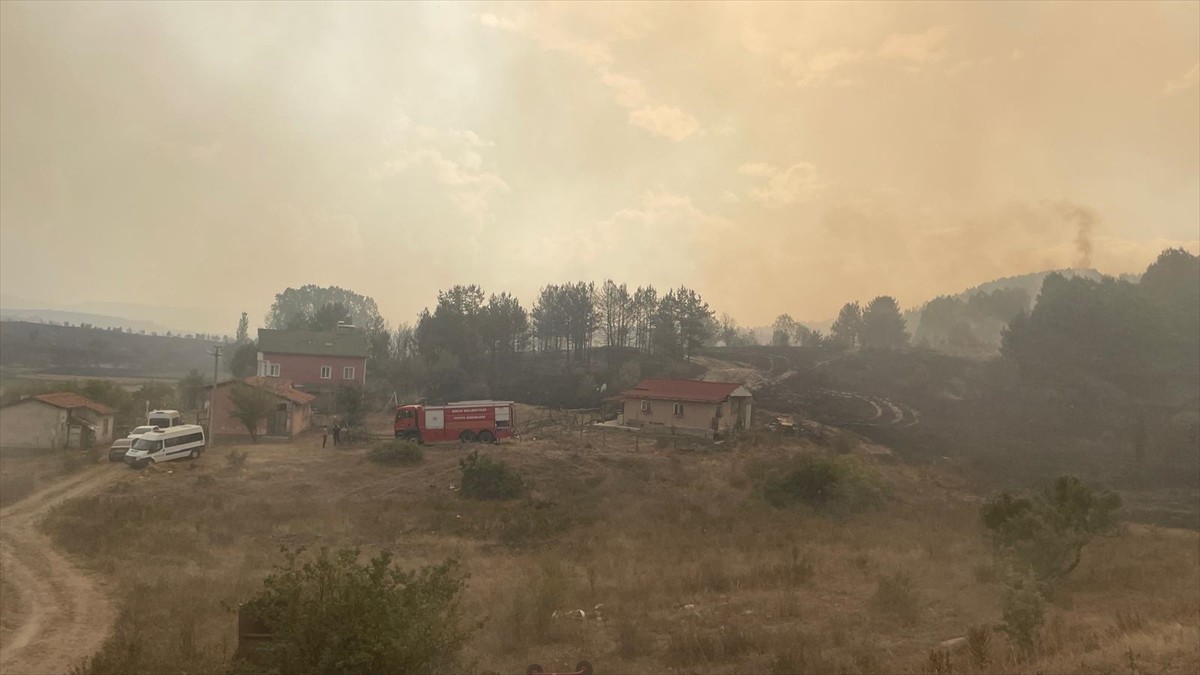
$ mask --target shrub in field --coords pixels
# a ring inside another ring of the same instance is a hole
[[[502,461],[480,456],[477,450],[460,461],[461,477],[461,493],[466,497],[479,500],[501,500],[517,498],[524,493],[525,485],[521,475]]]
[[[409,441],[397,440],[378,445],[368,452],[367,459],[375,463],[385,465],[398,465],[405,466],[419,464],[423,459],[423,452],[417,443]]]
[[[769,504],[779,507],[803,504],[819,510],[859,510],[882,502],[886,495],[885,484],[878,474],[853,457],[805,456],[793,467],[788,470],[768,475],[760,485],[760,493]]]
[[[919,601],[914,584],[910,576],[902,571],[893,575],[879,578],[876,592],[872,599],[872,603],[877,610],[903,618],[910,621],[917,617],[919,606]]]
[[[454,560],[413,572],[396,569],[388,552],[381,553],[364,564],[358,562],[359,550],[343,550],[333,555],[324,550],[302,563],[301,551],[287,552],[286,563],[265,579],[263,591],[242,608],[271,629],[275,636],[257,660],[269,672],[305,674],[382,672],[414,673],[449,668],[467,633],[459,627],[459,597],[464,585]]]
[[[981,672],[985,671],[991,660],[991,633],[989,627],[984,625],[970,627],[966,634],[968,649],[972,664]]]
[[[563,507],[552,503],[534,505],[522,503],[516,508],[500,516],[500,540],[506,545],[518,548],[543,542],[568,531],[576,521],[573,514]]]
[[[1037,583],[1032,578],[1015,576],[1009,579],[1002,601],[1002,611],[1003,623],[999,626],[1015,644],[1027,652],[1032,650],[1038,630],[1044,622],[1045,602],[1037,587]]]
[[[499,625],[506,649],[516,652],[524,650],[531,646],[543,644],[553,641],[558,628],[564,624],[555,622],[555,612],[569,605],[569,598],[572,587],[572,581],[566,569],[557,560],[543,559],[527,569],[521,585],[512,596],[508,609]]]
[[[248,455],[247,451],[242,451],[235,449],[231,449],[225,458],[228,467],[235,469],[239,469],[243,468],[246,462]]]
[[[1010,555],[1025,566],[1043,583],[1049,583],[1070,573],[1080,562],[1083,547],[1095,536],[1111,533],[1117,526],[1121,497],[1112,491],[1095,491],[1073,476],[1061,476],[1052,486],[1033,496],[1021,497],[1005,492],[984,503],[981,509],[981,519],[997,550]]]

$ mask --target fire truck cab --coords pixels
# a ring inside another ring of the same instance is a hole
[[[484,400],[452,402],[443,406],[405,405],[397,407],[394,426],[395,437],[414,440],[420,443],[453,442],[474,442],[493,443],[503,438],[516,436],[514,405],[512,401],[498,401]]]

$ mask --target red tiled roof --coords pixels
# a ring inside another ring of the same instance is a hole
[[[665,399],[679,401],[708,402],[719,402],[725,399],[742,385],[738,383],[664,379],[648,379],[643,381],[634,388],[621,393],[619,398],[658,399]]]
[[[294,388],[290,380],[273,377],[251,376],[244,379],[244,383],[268,390],[280,397],[288,399],[294,403],[301,404],[309,403],[318,397],[301,391]]]
[[[36,395],[31,398],[59,408],[69,409],[86,408],[103,415],[113,414],[113,410],[109,407],[78,394],[69,391]]]

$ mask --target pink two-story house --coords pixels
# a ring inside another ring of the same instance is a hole
[[[332,409],[332,396],[341,387],[347,385],[361,387],[365,384],[368,343],[365,335],[351,327],[342,326],[336,331],[313,331],[258,329],[258,375],[262,377],[276,377],[290,380],[295,388],[318,397],[313,409],[324,411]]]

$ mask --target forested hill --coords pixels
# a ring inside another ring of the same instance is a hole
[[[193,369],[210,373],[214,362],[207,352],[213,340],[195,337],[146,335],[105,328],[48,324],[19,321],[1,321],[0,326],[0,369],[6,377],[34,373],[48,373],[95,377],[180,377]]]
[[[1019,312],[1032,310],[1046,278],[1052,274],[1068,279],[1099,281],[1109,277],[1092,268],[1068,268],[1000,278],[980,284],[954,295],[936,297],[918,308],[909,309],[904,314],[905,322],[915,344],[954,354],[988,356],[998,353],[1003,329]],[[1141,275],[1123,274],[1116,278],[1123,282],[1137,283]]]

